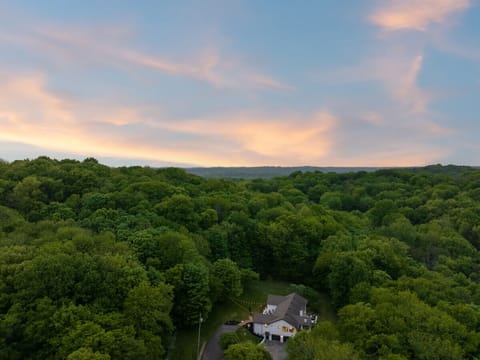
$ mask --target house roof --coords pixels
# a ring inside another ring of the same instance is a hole
[[[306,311],[307,300],[296,293],[292,293],[286,296],[269,295],[267,301],[267,305],[276,305],[276,310],[269,314],[258,313],[254,314],[253,319],[254,323],[270,324],[279,320],[283,320],[298,328],[301,325],[305,323],[306,316],[300,316],[300,310]]]
[[[267,304],[270,305],[278,305],[283,301],[285,300],[286,296],[276,295],[269,294],[267,300]]]

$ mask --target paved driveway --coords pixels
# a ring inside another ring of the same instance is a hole
[[[234,332],[238,329],[239,325],[221,325],[217,330],[214,335],[214,336],[210,338],[209,342],[208,342],[203,355],[203,360],[223,360],[223,351],[220,346],[218,342],[222,333],[229,332]]]
[[[287,355],[286,349],[285,348],[285,344],[283,344],[277,341],[266,341],[264,344],[267,350],[270,354],[271,355],[273,360],[282,360],[286,359]]]

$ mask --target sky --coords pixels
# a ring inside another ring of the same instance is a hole
[[[0,158],[10,161],[41,156],[81,159],[92,156],[109,165],[188,166],[418,166],[432,164],[480,165],[480,0],[306,0],[294,1],[272,0],[136,0],[71,0],[0,0]]]

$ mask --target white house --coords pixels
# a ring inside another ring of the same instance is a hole
[[[268,295],[267,304],[262,313],[255,313],[253,316],[253,331],[256,335],[263,336],[271,340],[278,340],[282,342],[295,335],[300,329],[311,329],[312,325],[317,322],[317,316],[307,314],[306,308],[307,300],[296,293],[292,293],[286,296]]]

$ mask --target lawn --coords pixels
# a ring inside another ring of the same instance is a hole
[[[239,321],[249,319],[250,312],[260,311],[265,303],[267,298],[268,294],[286,295],[293,291],[290,283],[286,282],[270,280],[259,280],[251,283],[240,297],[226,303],[214,306],[206,321],[202,324],[201,331],[201,344],[206,343],[220,325],[229,320],[234,320]],[[190,329],[183,329],[178,331],[174,347],[168,358],[171,360],[196,360],[198,327]],[[319,293],[315,300],[308,304],[318,314],[320,319],[324,319],[335,321],[335,315],[327,296]]]

